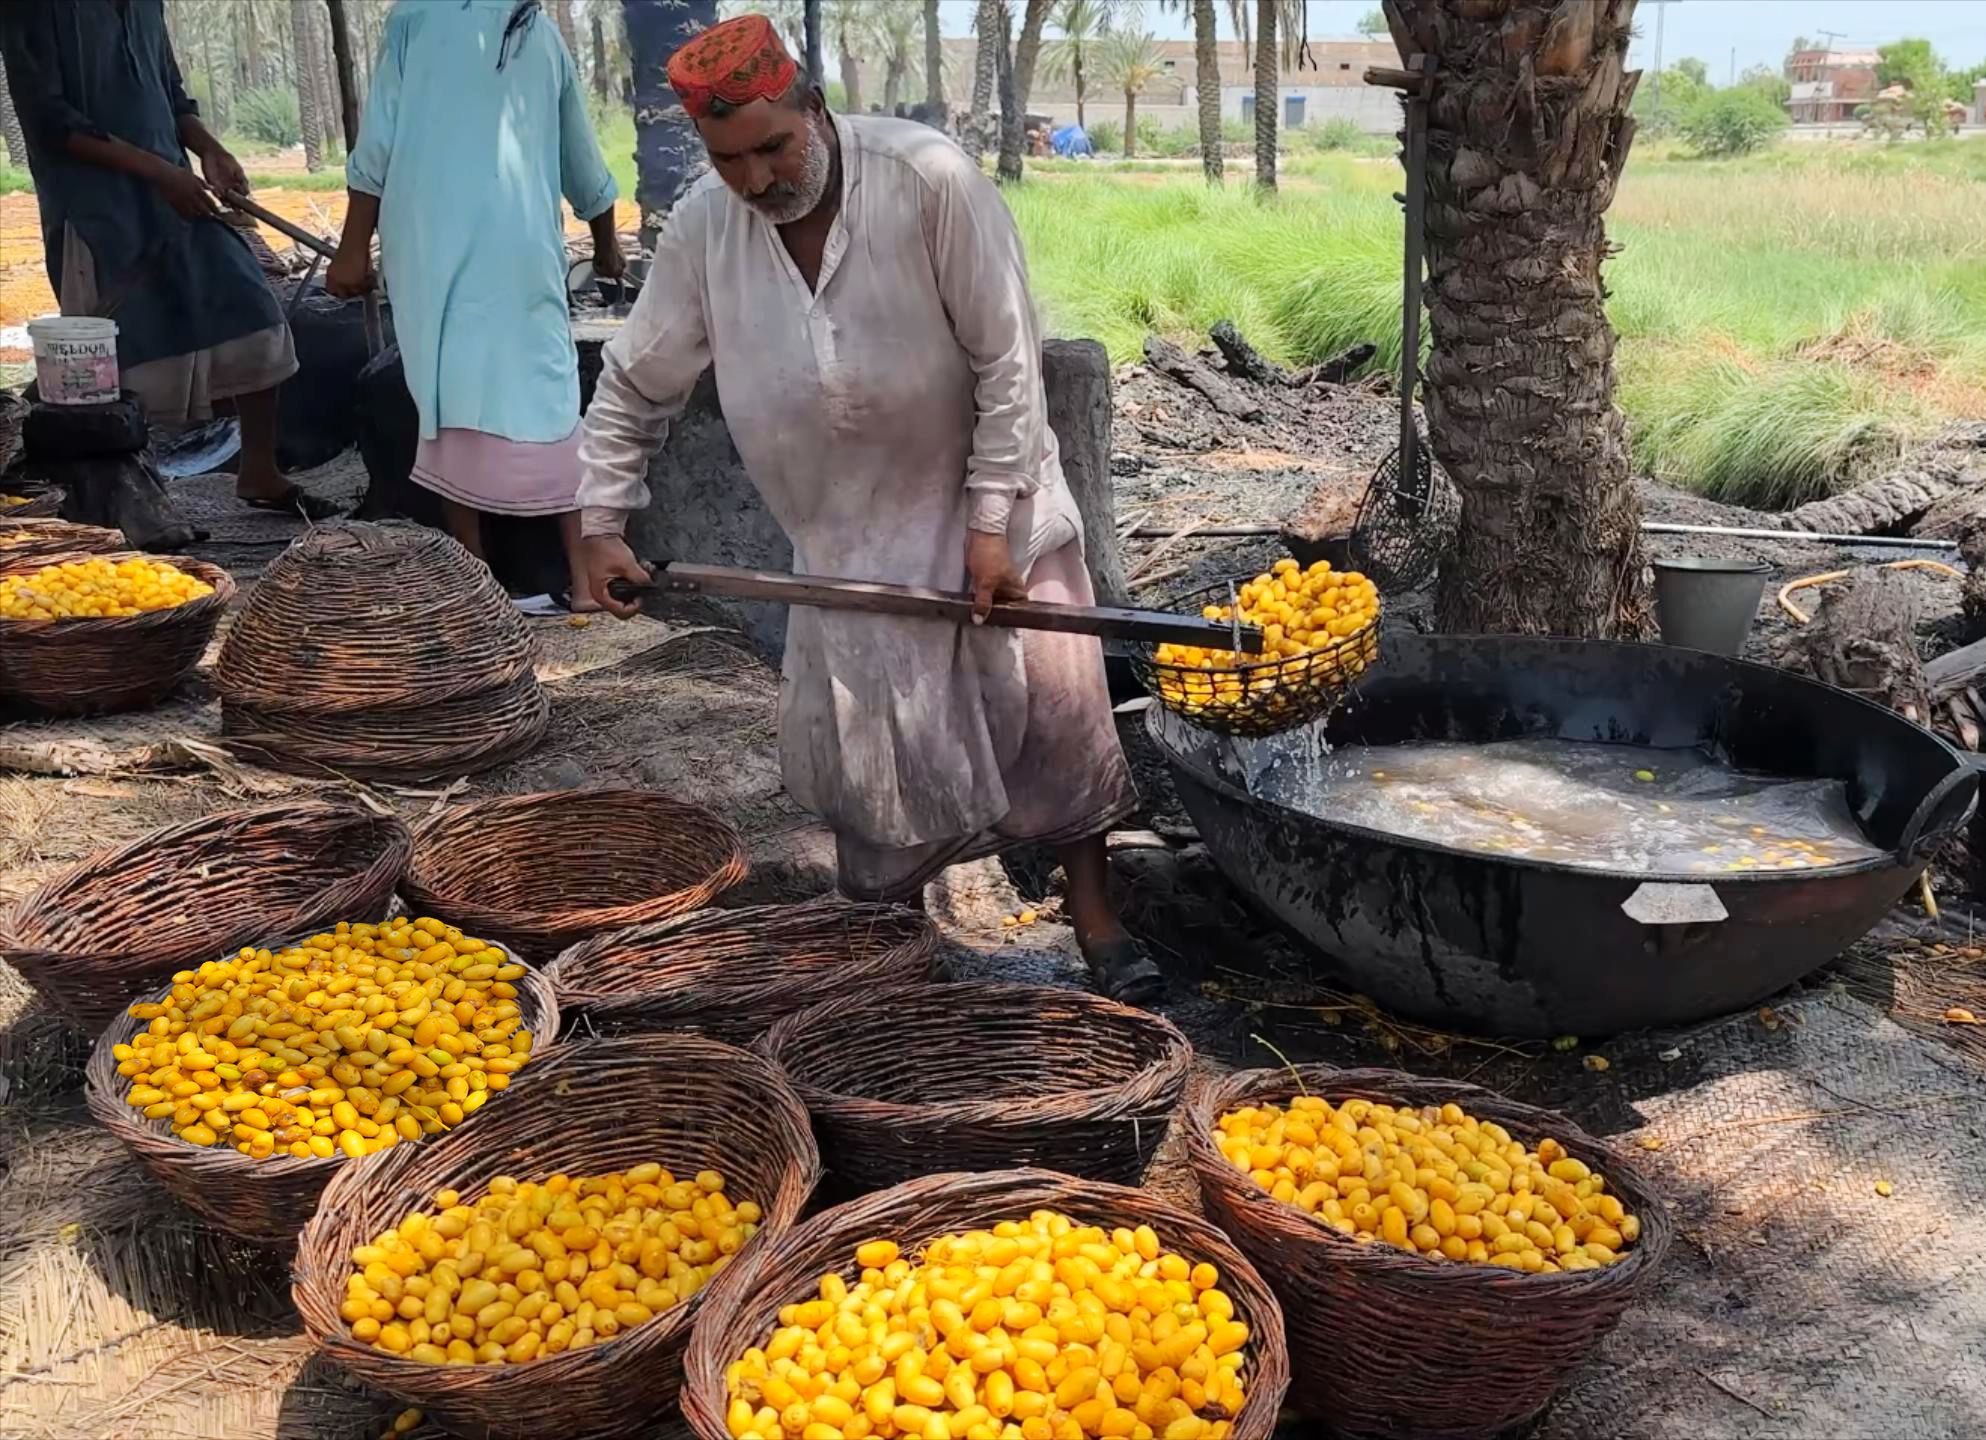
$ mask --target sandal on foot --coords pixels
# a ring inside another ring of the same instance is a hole
[[[292,486],[284,495],[272,497],[238,497],[245,506],[252,509],[298,515],[302,518],[313,521],[325,520],[341,516],[344,512],[344,506],[334,501],[311,494],[300,487]]]
[[[1085,950],[1084,957],[1089,969],[1093,988],[1108,999],[1131,1006],[1149,1006],[1161,1002],[1168,992],[1164,975],[1138,940],[1127,938]]]

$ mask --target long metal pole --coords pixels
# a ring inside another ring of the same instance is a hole
[[[1678,524],[1665,522],[1643,522],[1640,527],[1642,533],[1716,536],[1914,549],[1957,550],[1956,541],[1925,538]],[[1183,536],[1197,539],[1242,538],[1263,538],[1283,535],[1285,527],[1273,524],[1238,524],[1191,527],[1183,530],[1159,525],[1140,525],[1128,532],[1131,538],[1165,540]]]

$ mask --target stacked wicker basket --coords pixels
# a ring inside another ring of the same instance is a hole
[[[522,619],[486,567],[446,535],[413,525],[352,523],[314,527],[268,567],[224,645],[215,676],[223,698],[223,732],[237,748],[274,767],[314,774],[335,773],[382,780],[417,781],[471,773],[513,760],[536,746],[546,728],[549,705],[535,678],[530,643]]]

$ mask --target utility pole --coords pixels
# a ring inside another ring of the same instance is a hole
[[[1656,13],[1655,47],[1651,99],[1651,109],[1656,113],[1660,113],[1663,43],[1665,10],[1672,0],[1652,0]]]

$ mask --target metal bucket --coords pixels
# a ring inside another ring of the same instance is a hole
[[[1739,655],[1752,627],[1770,568],[1761,562],[1700,557],[1680,557],[1653,562],[1659,628],[1664,644],[1729,656]]]

